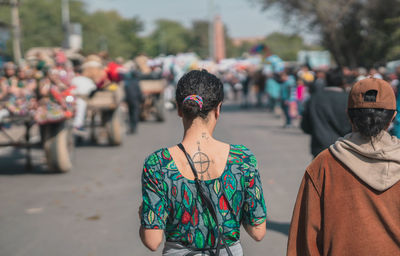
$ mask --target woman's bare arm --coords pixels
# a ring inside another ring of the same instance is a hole
[[[246,231],[254,240],[258,242],[262,240],[264,237],[266,233],[266,221],[264,221],[264,222],[258,225],[254,226],[247,224],[243,224],[244,227]]]
[[[165,231],[158,229],[149,229],[143,228],[141,225],[139,232],[140,237],[142,242],[146,247],[152,251],[156,251],[160,245],[162,241],[163,237],[163,232]],[[141,204],[138,212],[139,218],[141,218],[143,206],[143,204]]]
[[[148,229],[144,228],[141,226],[139,231],[140,237],[144,245],[152,251],[156,251],[160,245],[162,241],[163,237],[163,230],[155,229]]]

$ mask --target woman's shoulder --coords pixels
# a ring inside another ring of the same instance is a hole
[[[250,149],[244,145],[242,144],[230,144],[231,150],[231,151],[235,152],[236,151],[239,153],[249,155],[254,155]]]
[[[168,148],[160,148],[147,156],[145,159],[144,164],[148,166],[153,166],[160,165],[162,166],[164,161],[167,160],[171,160],[171,157]]]
[[[253,167],[257,168],[257,161],[255,156],[251,150],[249,148],[242,144],[231,144],[230,157],[229,162],[231,162],[236,159],[237,161],[235,162],[245,163]]]

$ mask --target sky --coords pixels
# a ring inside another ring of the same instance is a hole
[[[117,10],[123,17],[138,17],[143,21],[145,26],[143,33],[145,35],[149,34],[154,28],[154,21],[161,18],[165,18],[182,22],[188,28],[193,20],[200,20],[209,19],[211,2],[214,2],[214,14],[220,14],[221,18],[228,28],[229,35],[232,37],[258,37],[265,36],[273,32],[278,31],[286,33],[291,33],[295,30],[284,22],[277,7],[267,11],[261,11],[260,5],[256,5],[250,0],[82,0],[87,4],[88,10],[92,12],[99,9],[108,10]]]

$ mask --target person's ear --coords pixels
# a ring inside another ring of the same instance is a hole
[[[390,121],[385,129],[387,132],[389,129],[391,124],[394,120],[397,114],[397,111],[395,111],[392,118],[391,117],[391,121]]]
[[[222,102],[220,103],[219,103],[215,111],[215,119],[218,120],[218,118],[219,118],[222,106]]]
[[[176,104],[177,112],[179,117],[183,118],[183,114],[182,110],[176,102]]]
[[[397,115],[397,111],[395,111],[391,121],[392,123],[393,121]]]

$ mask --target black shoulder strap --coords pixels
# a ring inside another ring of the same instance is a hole
[[[220,248],[221,244],[225,247],[227,252],[229,256],[233,256],[228,245],[227,245],[223,236],[223,234],[220,229],[220,227],[216,213],[212,203],[210,199],[209,199],[204,191],[203,187],[201,186],[200,181],[198,178],[198,174],[193,161],[189,154],[186,151],[184,147],[180,142],[178,146],[182,151],[185,155],[188,161],[194,175],[195,185],[196,183],[196,188],[202,201],[205,205],[209,211],[212,217],[213,218],[217,228],[218,235],[216,251],[215,255],[219,255]]]

